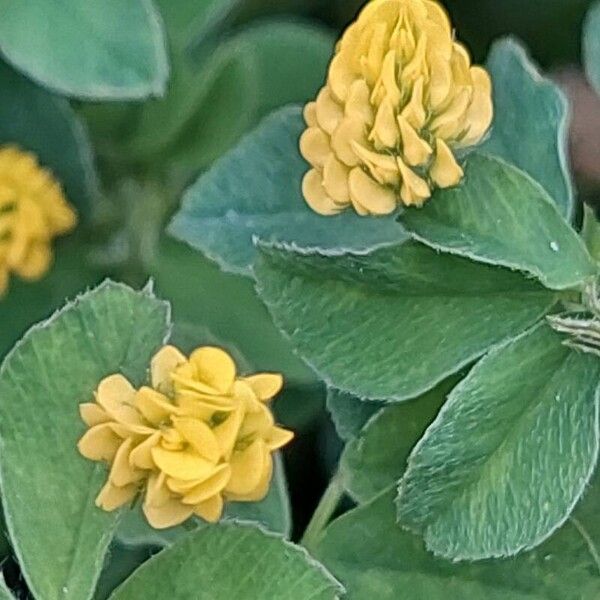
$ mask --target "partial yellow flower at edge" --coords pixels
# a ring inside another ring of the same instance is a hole
[[[226,501],[259,501],[267,494],[273,473],[272,453],[288,443],[294,437],[291,432],[276,425],[268,404],[281,389],[284,379],[277,373],[260,373],[244,377],[238,375],[234,361],[224,350],[214,347],[197,348],[188,358],[173,346],[165,346],[151,359],[150,374],[151,386],[144,386],[136,390],[124,376],[115,374],[105,378],[98,385],[93,402],[80,404],[80,415],[89,428],[79,441],[78,448],[81,454],[91,460],[107,462],[110,466],[109,478],[95,501],[100,508],[110,511],[131,502],[140,494],[144,495],[143,510],[148,522],[155,528],[172,527],[195,515],[209,521],[219,520]]]
[[[490,77],[483,67],[473,66],[467,50],[454,39],[452,27],[445,10],[435,0],[371,0],[342,36],[329,67],[327,81],[315,100],[305,105],[304,116],[307,127],[300,139],[300,151],[311,167],[303,179],[302,190],[306,201],[313,210],[323,215],[333,215],[350,208],[360,215],[384,215],[393,212],[399,205],[420,206],[430,197],[434,189],[452,187],[460,182],[464,174],[455,156],[456,151],[479,143],[488,131],[493,117],[492,90]]]
[[[40,166],[34,154],[22,150],[15,146],[2,146],[0,150],[0,297],[6,292],[11,272],[26,280],[38,280],[49,270],[52,260],[52,242],[55,237],[65,234],[75,227],[77,220],[76,213],[67,201],[59,183],[49,170]]]

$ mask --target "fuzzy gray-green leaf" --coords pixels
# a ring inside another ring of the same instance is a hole
[[[36,597],[46,600],[82,600],[91,597],[118,514],[103,512],[94,505],[94,500],[108,475],[104,466],[85,459],[78,453],[77,442],[85,430],[78,408],[80,403],[89,402],[101,378],[120,371],[135,384],[143,382],[151,355],[163,342],[168,332],[168,305],[158,300],[149,292],[135,292],[126,286],[107,282],[68,305],[48,321],[32,328],[7,356],[0,369],[0,438],[2,445],[0,464],[4,511],[13,546],[28,586]]]
[[[285,247],[263,247],[262,255],[255,268],[258,292],[269,308],[276,323],[289,337],[293,346],[327,384],[361,397],[376,400],[405,400],[418,396],[482,354],[492,345],[524,330],[546,313],[555,301],[554,294],[516,273],[435,251],[414,241],[382,249],[367,255],[328,256],[317,253],[306,253]]]
[[[440,413],[411,454],[406,473],[400,484],[397,503],[399,518],[403,524],[422,534],[430,551],[448,558],[472,560],[513,555],[536,546],[553,533],[569,516],[588,483],[596,464],[599,444],[597,387],[600,376],[600,363],[596,357],[571,350],[562,343],[563,338],[544,323],[490,352],[453,391]]]

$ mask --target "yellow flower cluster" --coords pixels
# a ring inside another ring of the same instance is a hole
[[[46,273],[52,260],[51,243],[54,237],[66,233],[74,228],[77,220],[75,212],[66,200],[60,185],[50,172],[39,165],[35,156],[14,146],[5,146],[0,149],[0,297],[6,291],[11,271],[24,279],[33,280],[38,279]]]
[[[431,194],[433,187],[446,188],[458,184],[464,174],[454,155],[455,150],[474,145],[482,139],[491,124],[493,113],[490,77],[483,68],[472,65],[466,48],[455,41],[449,19],[443,8],[433,0],[372,0],[343,35],[329,68],[327,83],[321,90],[316,100],[305,107],[304,115],[307,127],[301,138],[299,150],[312,167],[303,180],[303,194],[310,207],[320,214],[333,215],[351,206],[360,215],[381,215],[393,212],[399,204],[420,206]]]
[[[79,452],[88,459],[109,462],[111,466],[108,480],[95,501],[98,507],[110,511],[130,502],[145,488],[143,511],[149,523],[156,528],[176,526],[195,514],[208,521],[217,521],[222,514],[224,501],[259,501],[268,492],[273,470],[272,452],[287,444],[293,436],[291,432],[275,425],[268,403],[281,389],[283,381],[281,375],[266,373],[238,378],[233,360],[225,351],[214,347],[200,347],[187,358],[173,346],[166,346],[153,357],[151,364],[151,386],[136,390],[123,375],[111,375],[99,383],[94,402],[80,405],[81,416],[89,428],[78,443]]]

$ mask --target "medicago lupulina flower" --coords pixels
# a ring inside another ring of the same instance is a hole
[[[79,452],[88,459],[107,462],[111,465],[107,481],[96,500],[97,506],[109,512],[134,500],[140,493],[144,493],[143,510],[149,523],[156,528],[176,526],[195,514],[210,522],[220,519],[225,501],[259,501],[267,494],[273,473],[273,452],[288,443],[294,437],[291,432],[275,425],[269,403],[282,387],[283,381],[279,374],[265,373],[244,377],[237,376],[235,362],[224,350],[214,347],[199,347],[187,358],[173,346],[165,346],[151,361],[151,385],[135,389],[125,377],[116,373],[102,380],[95,394],[95,402],[80,404],[80,414],[89,428],[78,443]]]
[[[300,140],[301,153],[311,166],[303,181],[303,196],[314,211],[326,215],[335,214],[351,206],[360,215],[379,215],[393,212],[398,204],[419,206],[430,197],[434,187],[445,188],[459,184],[464,172],[455,157],[455,152],[480,142],[492,122],[491,81],[486,71],[478,66],[472,66],[467,49],[454,39],[450,21],[443,8],[434,0],[371,0],[341,38],[329,68],[327,82],[314,101],[306,105],[304,115],[307,127]]]
[[[52,259],[52,239],[66,233],[74,228],[77,220],[75,212],[67,201],[60,185],[50,171],[40,166],[35,156],[14,146],[0,147],[0,297],[6,291],[10,274],[14,273],[25,280],[35,280],[43,276],[49,269]]]

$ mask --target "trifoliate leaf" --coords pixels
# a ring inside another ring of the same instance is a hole
[[[289,337],[292,345],[327,384],[364,398],[397,401],[416,397],[482,354],[491,346],[522,331],[537,321],[554,304],[554,295],[534,282],[508,270],[437,252],[413,241],[401,245],[382,249],[367,255],[349,254],[338,256],[302,252],[286,247],[263,247],[255,272],[258,292],[269,308],[276,323]]]
[[[453,391],[436,419],[412,452],[405,475],[400,483],[397,503],[400,522],[424,536],[427,547],[436,554],[457,560],[509,556],[540,544],[565,522],[587,485],[596,464],[599,443],[597,386],[600,375],[600,361],[594,356],[580,353],[565,346],[561,336],[542,323],[518,337],[492,350]]]
[[[406,236],[402,228],[391,218],[365,219],[349,212],[333,217],[322,217],[311,210],[301,195],[301,179],[309,167],[300,156],[298,146],[300,134],[305,127],[299,107],[287,107],[272,114],[234,149],[224,156],[187,191],[181,208],[170,225],[170,233],[218,262],[223,269],[248,275],[256,254],[253,239],[258,236],[261,240],[293,243],[304,248],[316,248],[335,253],[346,250],[363,251],[403,240]]]
[[[280,600],[334,600],[341,595],[342,589],[320,564],[315,561],[302,549],[276,536],[249,524],[235,523],[222,523],[217,525],[205,526],[189,533],[145,563],[112,594],[111,600],[135,600],[142,598],[149,600],[161,600],[168,598],[175,600],[229,600],[236,598],[247,600],[264,600],[271,597]]]
[[[496,264],[527,272],[538,278],[547,288],[560,290],[576,286],[595,275],[597,268],[579,237],[564,219],[543,188],[523,172],[494,157],[474,154],[467,160],[464,183],[460,186],[438,191],[422,209],[407,210],[402,216],[401,221],[414,237],[436,249],[492,264]]]
[[[600,543],[600,537],[591,538],[585,528],[590,524],[596,523],[598,492],[592,489],[577,512],[577,525],[570,521],[549,540],[531,552],[509,559],[459,564],[435,557],[426,551],[420,538],[404,530],[396,524],[392,493],[388,492],[335,520],[327,529],[315,550],[316,557],[346,586],[348,598],[355,600],[396,600],[401,597],[416,600],[594,600],[600,597],[600,577],[599,566],[593,554],[595,544]]]
[[[483,151],[499,156],[527,173],[543,187],[556,204],[561,214],[569,221],[574,215],[574,195],[568,160],[568,140],[569,108],[567,100],[559,87],[541,74],[531,60],[523,46],[516,39],[508,38],[497,42],[492,46],[487,63],[493,84],[494,119],[490,136],[482,147]]]
[[[144,379],[150,358],[168,334],[168,305],[158,300],[148,291],[136,292],[123,285],[107,282],[68,305],[48,321],[32,328],[6,358],[0,369],[0,438],[2,445],[0,468],[6,521],[16,555],[28,585],[35,596],[47,600],[80,600],[91,596],[117,520],[117,513],[105,513],[93,503],[106,477],[106,468],[85,459],[77,451],[77,441],[85,430],[78,408],[79,404],[90,400],[99,381],[109,374],[120,372],[138,384]]]
[[[0,51],[14,66],[39,83],[61,94],[89,99],[136,99],[163,94],[168,74],[166,44],[159,15],[150,0],[105,0],[101,3],[78,0],[33,0],[24,3],[0,0]]]

